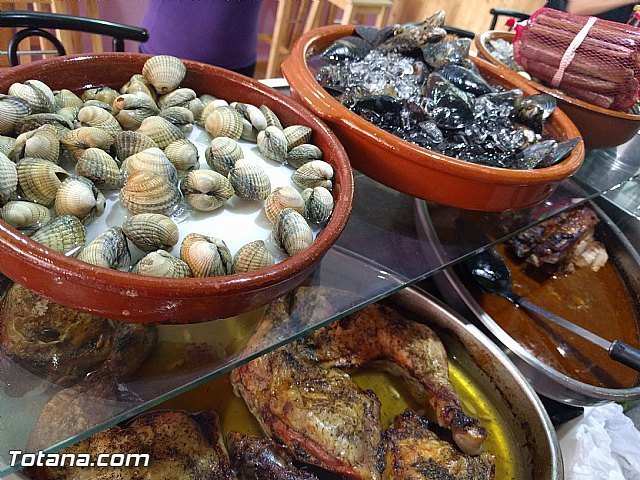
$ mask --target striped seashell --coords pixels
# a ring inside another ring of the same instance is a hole
[[[111,105],[115,99],[119,94],[117,91],[110,87],[106,86],[101,86],[99,87],[90,88],[84,91],[81,95],[81,99],[85,102],[92,100],[96,100],[106,104]]]
[[[186,236],[182,242],[180,250],[180,256],[190,267],[194,277],[201,277],[224,276],[232,273],[233,260],[230,251],[224,241],[220,239],[195,233],[191,233]]]
[[[232,268],[233,273],[245,273],[267,267],[275,264],[275,259],[268,250],[264,241],[260,240],[256,240],[242,246],[235,255]]]
[[[117,159],[121,162],[130,156],[149,148],[157,147],[156,143],[149,137],[143,133],[130,131],[121,131],[114,138],[114,143]]]
[[[85,102],[84,101],[83,107],[86,106],[98,107],[98,108],[102,109],[111,114],[113,114],[113,111],[112,104],[107,103],[97,100],[89,100]]]
[[[83,221],[100,215],[104,212],[106,201],[104,196],[89,179],[79,176],[68,176],[62,183],[56,194],[54,206],[54,210],[57,215],[72,215]]]
[[[205,159],[209,167],[213,170],[225,176],[227,176],[238,160],[245,158],[242,149],[236,140],[226,137],[217,137],[212,140],[209,147],[205,151]]]
[[[137,131],[145,134],[153,140],[159,148],[163,149],[173,141],[184,138],[184,133],[177,127],[170,122],[158,116],[152,116],[143,120],[143,121]]]
[[[41,159],[31,158],[27,157],[19,161],[16,166],[18,177],[18,182],[23,196],[29,200],[43,205],[48,207],[54,204],[56,194],[62,183],[68,176],[66,171],[54,163]]]
[[[245,159],[239,159],[230,172],[228,178],[235,192],[238,197],[250,200],[264,200],[271,192],[271,188],[270,179],[260,165]]]
[[[179,88],[159,97],[157,103],[158,107],[162,110],[172,107],[187,107],[188,103],[197,98],[195,91],[188,88]]]
[[[50,113],[54,112],[56,105],[55,99],[52,91],[47,85],[40,81],[31,79],[33,80],[27,80],[23,83],[14,83],[9,87],[8,94],[22,99],[28,102],[31,107],[31,113]]]
[[[168,213],[177,205],[181,197],[180,192],[176,186],[165,177],[146,170],[141,170],[132,173],[128,178],[119,195],[121,204],[133,214],[144,213]]]
[[[286,127],[283,131],[287,141],[287,150],[290,150],[295,147],[304,144],[308,144],[311,138],[312,132],[311,128],[301,125],[291,125],[293,126]]]
[[[4,204],[17,192],[18,178],[18,174],[16,166],[5,154],[0,153],[0,204]]]
[[[121,188],[123,181],[118,164],[109,153],[97,148],[88,148],[83,153],[76,164],[75,169],[76,173],[91,180],[98,188],[106,190],[112,190]]]
[[[223,99],[219,99],[212,97],[213,98],[206,103],[205,102],[199,119],[196,119],[196,121],[200,126],[204,127],[207,117],[214,111],[219,108],[224,107],[228,107],[229,103]]]
[[[172,219],[162,214],[148,213],[142,213],[130,217],[123,223],[122,228],[125,235],[136,247],[145,252],[152,252],[160,249],[169,250],[178,243],[179,235],[178,227]]]
[[[16,142],[15,138],[7,136],[0,136],[0,152],[6,155],[10,160],[14,161],[18,160],[15,153],[14,150]]]
[[[91,148],[99,148],[106,151],[109,150],[114,141],[114,137],[103,129],[95,127],[80,127],[65,134],[60,140],[63,147],[67,149],[72,156],[76,161],[80,158],[86,149]]]
[[[77,119],[77,115],[80,109],[77,107],[64,107],[57,110],[56,113],[62,117],[72,125],[77,126],[79,123]]]
[[[113,227],[99,235],[79,252],[77,259],[104,268],[128,271],[131,263],[131,256],[126,239],[120,227]]]
[[[62,89],[54,92],[55,104],[55,108],[56,112],[63,108],[72,107],[83,108],[83,100],[70,90],[66,89]]]
[[[10,201],[0,210],[0,218],[8,224],[24,233],[29,234],[34,232],[52,219],[52,214],[49,208],[38,204],[26,201]]]
[[[85,106],[79,110],[77,118],[81,126],[88,127],[96,127],[104,130],[112,135],[118,134],[122,129],[120,125],[113,115],[105,110],[95,106]]]
[[[86,231],[84,226],[80,220],[74,216],[70,215],[63,215],[55,218],[43,226],[34,233],[31,238],[47,247],[62,253],[67,254],[83,246],[86,241]]]
[[[60,142],[56,128],[51,125],[44,125],[36,129],[19,135],[15,143],[14,152],[16,158],[30,157],[41,158],[59,164],[60,154],[61,150],[60,146]]]
[[[60,132],[65,132],[74,128],[76,126],[66,117],[56,113],[40,113],[36,114],[32,114],[21,118],[15,121],[14,130],[17,135],[36,129],[44,125],[49,124],[55,127]]]
[[[317,146],[310,144],[301,144],[291,149],[287,154],[286,161],[289,166],[296,169],[300,168],[301,166],[314,160],[322,160],[322,152]]]
[[[190,141],[186,139],[181,139],[171,143],[164,150],[164,152],[167,157],[179,172],[187,172],[199,168],[199,157],[197,147]]]
[[[287,152],[287,140],[283,131],[274,126],[271,126],[260,132],[257,138],[257,144],[260,151],[266,159],[275,161],[279,163],[285,163]]]
[[[265,105],[261,105],[259,108],[265,117],[266,122],[268,126],[274,126],[282,130],[284,129],[279,119],[275,113],[271,109]]]
[[[158,115],[179,128],[183,133],[188,134],[193,128],[194,117],[192,112],[185,107],[176,106],[174,107],[169,107],[160,111]]]
[[[313,241],[313,232],[301,214],[294,210],[289,208],[284,208],[278,215],[273,225],[272,236],[274,243],[288,254],[292,256],[300,252],[310,246]]]
[[[158,55],[148,59],[143,66],[142,74],[145,79],[154,86],[157,93],[162,95],[175,90],[180,84],[184,78],[186,73],[186,67],[180,59],[169,55]]]
[[[134,74],[129,81],[122,86],[120,90],[120,93],[124,94],[128,93],[133,94],[141,92],[149,96],[156,102],[157,98],[157,93],[154,88],[151,84],[145,77],[140,74]]]
[[[32,112],[30,104],[24,99],[8,95],[4,95],[0,94],[0,134],[10,134],[15,130],[16,122],[20,119],[29,116]]]
[[[195,98],[189,102],[186,106],[193,114],[195,122],[200,122],[204,109],[204,105],[200,98]]]
[[[226,177],[214,171],[208,170],[192,170],[181,182],[181,190],[188,203],[195,209],[201,211],[211,211],[220,208],[234,194],[234,190],[229,181]]]
[[[218,108],[217,108],[206,117],[204,125],[206,130],[214,137],[220,137],[222,136],[231,138],[234,140],[239,140],[243,131],[243,117],[233,108],[229,106],[223,106]]]
[[[250,124],[258,131],[261,131],[267,128],[268,124],[265,116],[263,112],[257,107],[251,104],[238,102],[234,104],[234,108],[247,120],[251,123]]]
[[[189,278],[193,276],[189,266],[182,260],[163,250],[159,250],[154,252],[149,253],[138,262],[132,270],[132,273],[148,276],[171,278]]]
[[[303,165],[296,170],[292,175],[292,181],[302,188],[312,188],[320,186],[330,189],[332,188],[333,169],[331,165],[321,160],[314,160]]]
[[[243,121],[243,130],[241,135],[241,139],[254,143],[257,143],[257,136],[259,132],[254,128],[249,120],[243,118],[242,123]]]
[[[300,193],[294,188],[290,186],[277,187],[265,200],[264,209],[267,217],[272,224],[280,212],[281,211],[286,208],[291,208],[300,213],[304,212],[305,203]]]
[[[162,175],[172,183],[177,185],[178,177],[177,170],[167,157],[162,150],[156,147],[153,147],[137,153],[129,157],[123,162],[120,170],[125,182],[129,176],[136,171],[145,170],[153,173],[157,175]]]
[[[302,193],[302,197],[304,200],[304,210],[303,215],[309,222],[319,224],[326,222],[330,217],[334,208],[334,202],[332,194],[325,187],[306,188]]]
[[[159,110],[154,101],[150,96],[142,92],[126,94],[119,95],[113,102],[112,107],[114,117],[124,130],[137,130],[145,119],[158,114]]]

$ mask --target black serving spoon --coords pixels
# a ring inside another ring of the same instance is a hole
[[[546,310],[513,292],[510,272],[504,260],[495,249],[489,248],[463,262],[463,267],[467,270],[483,289],[490,293],[501,296],[515,305],[526,309],[550,320],[579,336],[607,350],[610,358],[640,372],[640,350],[617,340],[611,342],[569,321]]]

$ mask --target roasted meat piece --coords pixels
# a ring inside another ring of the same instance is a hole
[[[65,386],[75,384],[88,373],[101,368],[108,369],[115,377],[125,378],[134,372],[157,344],[157,330],[152,326],[128,324],[100,318],[59,305],[15,283],[6,294],[0,314],[0,350],[32,373]]]
[[[248,436],[232,431],[227,437],[227,444],[234,473],[238,480],[317,480],[316,476],[298,468],[292,463],[292,459],[287,451],[269,439],[252,436]]]
[[[385,451],[385,463],[386,467],[383,476],[384,480],[418,480],[422,479],[471,480],[490,480],[494,478],[495,471],[494,458],[491,454],[484,452],[477,456],[471,456],[463,454],[451,444],[441,439],[429,429],[428,421],[414,412],[407,410],[396,418],[391,428],[384,433]]]
[[[435,411],[439,425],[451,430],[455,443],[467,454],[478,454],[488,433],[477,420],[466,415],[463,411],[448,376],[448,361],[446,352],[440,340],[430,328],[423,324],[408,320],[392,309],[379,304],[374,304],[316,331],[300,341],[317,362],[325,367],[354,368],[376,361],[386,361],[392,372],[400,374],[408,380],[419,397],[429,402]]]
[[[126,467],[63,467],[49,468],[39,467],[30,470],[29,475],[34,480],[97,480],[138,480],[149,479],[178,480],[223,480],[231,478],[231,470],[228,457],[224,446],[217,415],[213,411],[192,415],[178,411],[157,411],[143,414],[137,417],[125,427],[115,426],[94,435],[66,449],[61,453],[90,453],[95,460],[101,454],[130,453],[149,454],[150,458],[148,466]]]
[[[568,272],[572,271],[577,267],[589,266],[595,271],[599,270],[606,262],[608,258],[605,247],[593,238],[594,228],[599,221],[596,213],[587,205],[582,205],[556,215],[528,229],[514,237],[511,242],[515,250],[516,255],[535,267],[539,267],[544,265],[556,267]]]
[[[294,343],[264,355],[232,371],[231,380],[237,394],[242,396],[250,410],[270,437],[285,446],[297,460],[317,466],[353,479],[379,479],[376,455],[381,436],[380,404],[373,392],[361,390],[346,373],[334,368],[324,368],[308,360],[298,344]]]

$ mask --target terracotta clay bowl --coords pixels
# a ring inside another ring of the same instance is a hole
[[[258,105],[265,104],[276,113],[285,125],[302,124],[313,129],[313,142],[324,152],[324,159],[334,167],[334,212],[328,223],[309,248],[273,266],[249,273],[218,277],[180,279],[148,277],[97,267],[47,249],[0,221],[0,271],[13,280],[61,304],[104,317],[138,323],[194,323],[232,316],[262,306],[297,286],[309,275],[342,232],[350,215],[353,198],[353,177],[346,153],[338,140],[322,121],[289,98],[251,79],[220,68],[185,60],[187,74],[181,85],[193,89],[199,94],[209,93],[215,96]],[[0,92],[6,92],[11,84],[29,79],[39,79],[54,89],[64,88],[82,90],[93,86],[106,85],[120,88],[134,73],[140,73],[148,55],[109,53],[105,54],[59,57],[5,70],[0,76]]]
[[[559,106],[574,123],[582,135],[585,143],[585,147],[589,149],[614,147],[627,142],[640,130],[640,115],[636,115],[604,108],[567,95],[560,91],[531,80],[527,80],[530,85],[537,90],[555,96]],[[487,31],[475,37],[474,42],[480,56],[502,69],[512,70],[494,57],[487,49],[486,45],[490,40],[501,39],[512,42],[515,34],[513,32]]]
[[[578,169],[584,158],[584,146],[582,141],[575,147],[569,157],[554,166],[533,170],[512,170],[478,165],[425,149],[401,139],[375,126],[344,107],[319,85],[307,63],[308,57],[321,52],[337,39],[353,33],[354,26],[328,26],[311,31],[301,37],[294,46],[291,55],[282,66],[283,72],[289,83],[294,97],[327,122],[346,148],[353,167],[377,181],[395,189],[423,199],[466,209],[493,211],[524,208],[536,204],[549,196],[560,182]],[[503,85],[508,88],[519,88],[527,94],[538,93],[514,72],[498,68],[485,61],[473,59],[483,75],[490,83]],[[556,110],[545,126],[545,132],[560,141],[580,136],[578,130],[561,111]]]

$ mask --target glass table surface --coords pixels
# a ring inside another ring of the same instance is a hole
[[[636,178],[640,172],[640,137],[617,148],[588,152],[584,164],[574,178],[564,181],[549,199],[531,208],[518,211],[506,229],[503,222],[504,214],[466,211],[422,201],[384,186],[355,171],[355,199],[352,216],[343,234],[303,285],[281,299],[287,313],[263,318],[264,309],[237,317],[202,324],[158,327],[159,339],[158,345],[139,371],[127,379],[90,377],[80,384],[65,389],[34,375],[5,355],[0,354],[0,478],[19,467],[9,465],[10,450],[55,452],[109,426],[120,422],[311,331],[408,286],[427,278],[450,265],[557,213],[601,195],[628,211],[637,213],[640,193]],[[64,428],[49,428],[46,436],[36,444],[30,437],[44,406],[51,401],[50,405],[64,405],[59,421]],[[442,244],[432,232],[455,228],[454,242]],[[65,415],[75,420],[65,423]],[[460,224],[475,227],[461,229]]]

